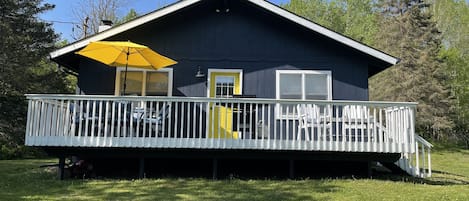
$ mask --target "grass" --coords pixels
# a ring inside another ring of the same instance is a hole
[[[179,178],[128,180],[107,179],[101,180],[67,180],[61,181],[56,179],[56,173],[50,168],[38,168],[40,164],[55,163],[56,159],[30,160],[10,160],[0,161],[0,200],[154,200],[295,200],[431,200],[469,200],[469,150],[456,148],[436,147],[432,155],[434,174],[432,178],[422,180],[409,177],[395,176],[370,179],[355,179],[351,178],[341,179],[267,180],[242,180],[236,179],[215,181],[196,178]]]

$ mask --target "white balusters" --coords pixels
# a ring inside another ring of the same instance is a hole
[[[184,148],[235,149],[260,149],[283,150],[363,152],[402,153],[416,153],[414,133],[415,103],[396,103],[345,101],[314,101],[259,99],[198,98],[174,97],[126,97],[104,96],[71,96],[38,95],[29,97],[28,120],[26,127],[26,143],[30,145],[55,146],[133,147],[149,147],[162,148],[167,147]],[[309,118],[306,122],[311,125],[303,126],[299,118],[302,114],[297,105],[304,105],[309,111]],[[425,159],[426,164],[430,161]]]

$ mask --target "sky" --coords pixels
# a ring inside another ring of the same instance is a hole
[[[78,6],[82,0],[44,0],[44,3],[54,4],[55,8],[52,10],[42,14],[39,17],[40,19],[45,21],[52,22],[56,33],[60,34],[61,39],[65,39],[71,42],[75,40],[71,36],[72,30],[74,23],[78,24],[79,20],[75,18],[72,11],[74,7]],[[177,0],[128,0],[123,9],[117,11],[118,16],[121,17],[128,13],[131,8],[135,9],[138,14],[141,15],[151,12],[164,5],[175,2]],[[269,0],[269,1],[278,5],[286,3],[291,0]]]

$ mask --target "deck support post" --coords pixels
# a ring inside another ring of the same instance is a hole
[[[372,178],[372,172],[373,162],[372,161],[368,161],[367,166],[367,174],[368,178]]]
[[[144,157],[140,157],[139,160],[139,179],[141,179],[145,178],[145,170],[144,165],[145,167],[145,161]]]
[[[289,162],[289,177],[290,179],[294,179],[295,177],[295,161],[292,159],[290,159]]]
[[[217,179],[218,169],[218,159],[214,158],[212,160],[212,179],[215,180]]]
[[[59,156],[59,161],[58,172],[59,170],[58,175],[60,180],[63,180],[64,179],[65,163],[65,156]]]

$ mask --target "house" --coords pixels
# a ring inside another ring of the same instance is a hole
[[[305,19],[264,0],[183,0],[123,24],[70,44],[51,53],[51,59],[58,64],[78,73],[79,95],[33,94],[27,95],[29,102],[26,138],[26,145],[41,147],[60,158],[62,170],[65,157],[72,155],[84,158],[104,156],[126,156],[138,158],[140,166],[140,177],[145,173],[145,159],[153,157],[195,157],[213,159],[213,176],[217,175],[217,159],[228,157],[274,158],[288,160],[290,175],[294,176],[295,160],[324,158],[338,160],[375,161],[385,164],[393,164],[414,176],[425,177],[431,175],[430,144],[416,134],[414,130],[416,103],[368,101],[368,78],[399,62],[397,58],[351,39]],[[149,46],[154,50],[177,61],[175,65],[157,71],[131,68],[127,71],[127,91],[123,94],[124,67],[112,68],[75,54],[90,42],[102,40],[111,41],[131,41]]]

